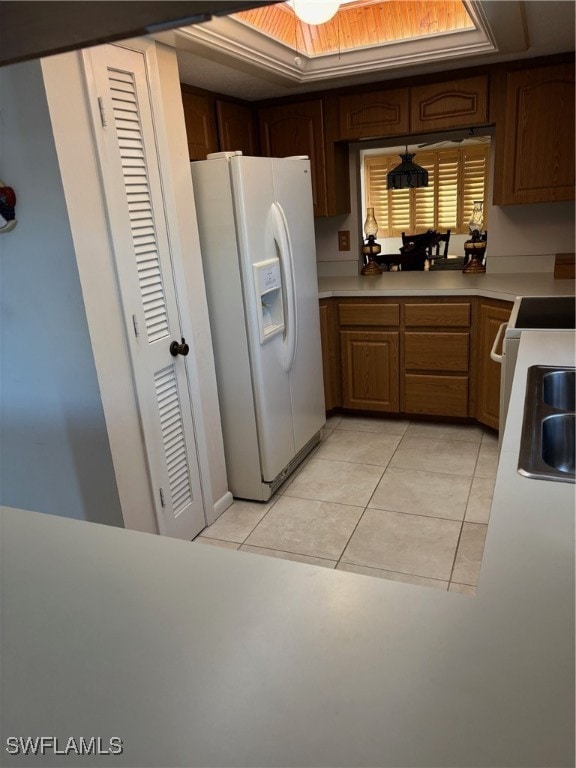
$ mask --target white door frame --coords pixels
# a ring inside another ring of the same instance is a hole
[[[69,53],[42,59],[42,68],[76,255],[97,373],[124,520],[127,528],[158,533],[154,492],[150,484],[117,281],[90,115],[89,90],[86,86],[80,53]],[[227,489],[211,341],[194,212],[192,187],[187,164],[177,179],[185,152],[181,152],[185,134],[175,147],[174,133],[184,133],[184,124],[168,126],[163,112],[179,86],[174,52],[145,38],[121,43],[125,47],[144,52],[150,77],[150,94],[155,121],[167,219],[171,232],[176,280],[181,289],[179,297],[183,334],[192,348],[186,360],[190,397],[194,407],[198,459],[207,522],[211,523],[233,500]],[[183,259],[183,248],[194,254],[192,258]],[[168,92],[161,91],[167,84]]]

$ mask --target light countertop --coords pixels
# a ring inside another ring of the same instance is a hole
[[[124,755],[82,759],[82,765],[168,766],[401,767],[557,768],[574,765],[574,485],[523,478],[515,471],[526,368],[533,363],[574,365],[574,335],[533,332],[522,337],[478,591],[475,597],[103,526],[29,512],[4,510],[2,517],[2,640],[3,742],[9,735],[118,736],[124,741]],[[4,754],[4,765],[77,766],[79,758],[56,756],[24,760]]]
[[[553,273],[534,273],[518,274],[514,273],[469,275],[464,274],[460,271],[447,270],[432,272],[423,271],[399,272],[388,272],[378,276],[323,277],[318,278],[319,298],[327,298],[333,296],[413,296],[476,295],[497,299],[512,301],[518,296],[557,295],[575,295],[575,281],[554,279]]]

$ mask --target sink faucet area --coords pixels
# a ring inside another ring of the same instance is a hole
[[[568,482],[575,482],[575,389],[576,377],[575,368],[563,367],[531,366],[528,370],[527,384],[518,469],[520,473],[528,477]]]

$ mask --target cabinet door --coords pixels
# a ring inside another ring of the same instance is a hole
[[[219,146],[221,151],[235,151],[240,150],[244,155],[253,156],[258,155],[257,133],[254,115],[250,107],[236,103],[218,100],[216,104],[216,110],[218,129]]]
[[[408,89],[393,90],[340,96],[339,101],[340,133],[339,138],[350,140],[365,138],[376,138],[391,135],[405,134],[409,133],[409,96]]]
[[[499,328],[502,323],[508,321],[512,308],[512,303],[480,298],[478,312],[477,344],[478,364],[476,403],[476,417],[478,421],[490,427],[499,429],[499,416],[501,365],[493,361],[490,357],[490,353]]]
[[[483,76],[410,87],[410,126],[411,132],[427,131],[488,124],[488,77]]]
[[[342,360],[343,406],[352,409],[391,412],[399,412],[399,333],[378,331],[342,331],[340,335]]]
[[[574,70],[573,63],[525,70],[508,73],[506,87],[506,98],[505,129],[497,135],[497,147],[495,177],[500,181],[499,189],[495,187],[494,200],[495,204],[510,204],[570,200],[575,200],[575,158],[574,141],[575,123]]]
[[[205,160],[208,153],[218,152],[218,143],[216,123],[212,100],[204,96],[183,91],[182,96],[189,153],[189,160]]]
[[[335,305],[330,299],[320,300],[320,324],[325,402],[326,411],[330,411],[342,405],[341,379],[338,330],[336,325],[335,312]]]
[[[318,99],[299,103],[293,103],[272,107],[260,108],[259,113],[260,139],[262,155],[272,157],[282,157],[300,155],[305,155],[310,158],[312,173],[312,186],[314,210],[315,215],[326,215],[326,185],[322,102]]]

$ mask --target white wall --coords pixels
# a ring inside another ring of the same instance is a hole
[[[72,241],[39,61],[0,68],[0,178],[15,189],[17,226],[12,232],[0,235],[1,333],[1,423],[0,498],[3,505],[120,526],[123,522]]]
[[[492,193],[494,139],[491,154],[491,179],[486,211],[488,237],[487,256],[487,272],[498,272],[554,271],[554,254],[575,251],[575,207],[573,202],[565,202],[504,206],[491,205]],[[350,151],[351,211],[349,215],[315,219],[315,225],[318,271],[319,275],[357,274],[359,266],[360,240],[362,234],[363,208],[359,196],[358,145],[352,145]],[[351,252],[338,252],[338,230],[351,230]],[[454,253],[458,243],[455,238],[449,250]]]

